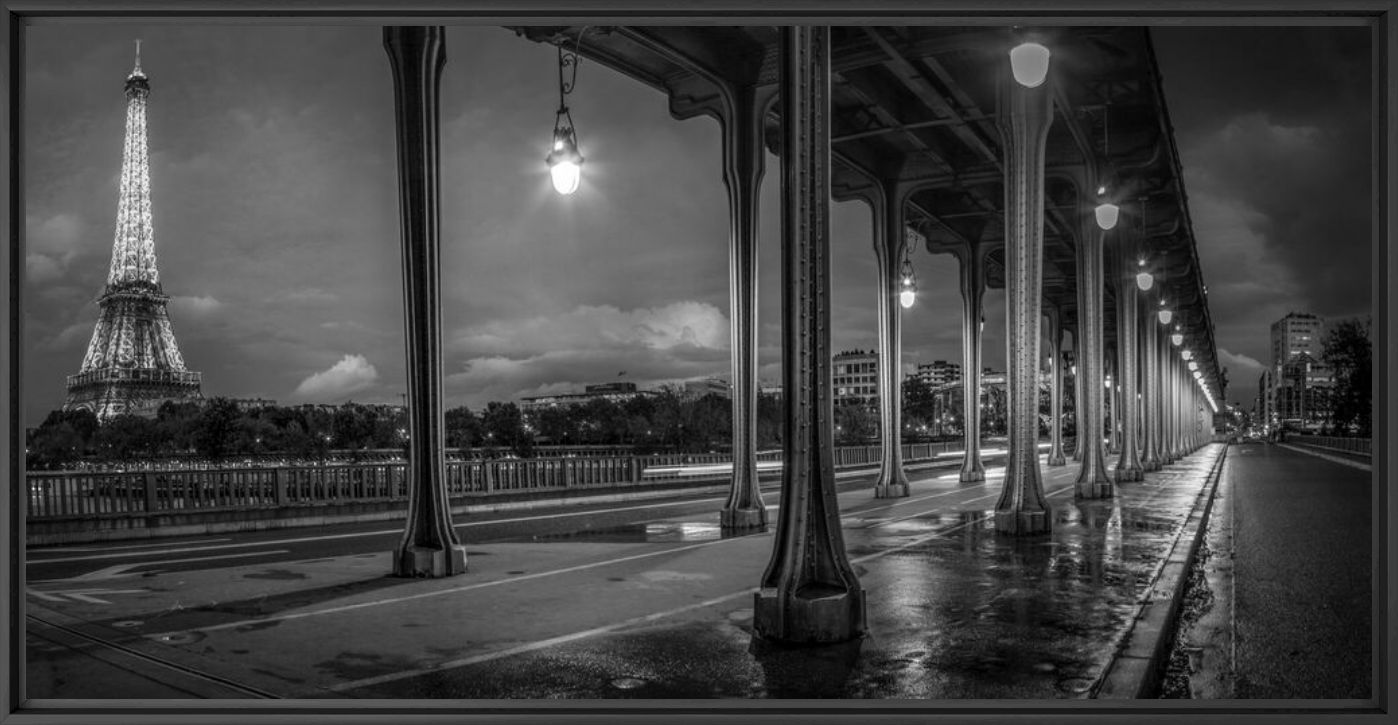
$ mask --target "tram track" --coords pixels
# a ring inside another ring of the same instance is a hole
[[[138,660],[143,666],[143,675],[155,680],[156,676],[144,669],[152,666],[223,689],[230,693],[222,697],[244,697],[258,699],[282,699],[280,695],[150,654],[102,637],[26,612],[26,619],[34,624],[100,648],[116,659]],[[48,636],[44,629],[27,628],[27,634],[78,652],[72,641],[65,642],[62,637]],[[189,694],[200,697],[219,697],[205,688],[189,688]],[[119,664],[89,651],[80,654],[95,657],[111,664]],[[162,680],[167,684],[186,689],[167,680]]]

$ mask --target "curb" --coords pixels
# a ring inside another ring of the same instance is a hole
[[[1167,557],[1163,560],[1151,584],[1144,594],[1136,618],[1121,639],[1114,655],[1087,697],[1095,699],[1142,699],[1155,697],[1168,655],[1188,575],[1205,534],[1228,448],[1225,444],[1215,463]]]

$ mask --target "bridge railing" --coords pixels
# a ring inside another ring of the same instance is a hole
[[[386,461],[342,464],[178,470],[29,472],[26,517],[33,521],[78,518],[262,509],[407,500],[406,463]],[[476,495],[623,487],[677,480],[720,480],[732,474],[729,454],[682,454],[447,461],[445,471],[448,494],[455,499]],[[835,467],[842,468],[876,465],[881,461],[879,446],[844,446],[835,450]],[[905,462],[927,461],[962,449],[960,442],[904,443],[902,453]],[[757,455],[760,473],[780,471],[781,451],[766,451]],[[709,472],[685,467],[711,465]]]
[[[1371,448],[1371,439],[1367,438],[1338,437],[1332,436],[1302,435],[1288,435],[1284,442],[1315,447],[1357,453],[1365,455],[1372,455]]]

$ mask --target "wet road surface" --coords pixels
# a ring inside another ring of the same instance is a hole
[[[869,600],[869,636],[837,647],[784,649],[753,640],[750,625],[753,591],[771,551],[771,532],[724,539],[717,528],[717,507],[711,502],[645,511],[626,521],[586,517],[538,531],[500,529],[488,540],[469,538],[470,572],[459,578],[408,581],[385,576],[389,547],[362,536],[344,537],[336,547],[365,541],[365,551],[306,558],[302,549],[265,561],[217,560],[193,569],[109,571],[111,580],[35,583],[29,593],[30,612],[199,671],[219,674],[251,687],[289,697],[568,698],[577,697],[883,697],[888,698],[1085,697],[1102,671],[1205,480],[1216,449],[1180,461],[1141,483],[1121,485],[1115,500],[1074,503],[1071,486],[1077,466],[1042,469],[1055,520],[1054,535],[1022,540],[996,535],[986,515],[998,496],[1002,471],[991,465],[985,484],[960,484],[954,469],[914,472],[912,497],[875,500],[867,486],[843,486],[840,494],[848,551]],[[124,561],[119,558],[82,562],[89,567]],[[232,551],[183,553],[190,558]]]
[[[1223,474],[1232,491],[1233,516],[1236,696],[1240,698],[1367,698],[1371,696],[1372,616],[1371,544],[1373,501],[1372,472],[1273,445],[1254,444],[1231,447]]]

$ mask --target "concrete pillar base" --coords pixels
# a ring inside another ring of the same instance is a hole
[[[721,530],[729,530],[761,529],[766,527],[768,522],[766,507],[748,508],[725,508],[721,510],[720,515]]]
[[[1056,458],[1052,456],[1048,458],[1046,465],[1051,467],[1062,466],[1066,466],[1066,461],[1064,457],[1060,455]]]
[[[1051,520],[1047,511],[995,511],[995,530],[1000,534],[1021,536],[1048,533],[1051,529]]]
[[[884,485],[877,485],[874,490],[875,494],[875,498],[881,499],[886,498],[893,498],[906,497],[910,496],[910,489],[909,484],[905,483],[895,483]]]
[[[1144,477],[1144,473],[1142,469],[1138,467],[1136,468],[1118,468],[1115,473],[1117,483],[1126,482],[1137,482],[1142,481]]]
[[[432,548],[413,545],[395,551],[393,575],[397,577],[414,578],[441,578],[466,572],[466,551],[464,546],[455,543],[444,548]]]
[[[977,468],[969,470],[963,469],[960,473],[960,482],[983,482],[985,479],[985,473],[983,469]]]
[[[1094,500],[1109,499],[1114,496],[1114,489],[1111,481],[1098,481],[1090,483],[1082,483],[1075,486],[1074,497],[1081,500]]]
[[[865,602],[862,588],[849,590],[822,584],[809,584],[801,587],[784,599],[777,588],[764,588],[755,594],[753,627],[756,634],[768,640],[796,644],[825,644],[848,641],[862,636],[865,629]]]

